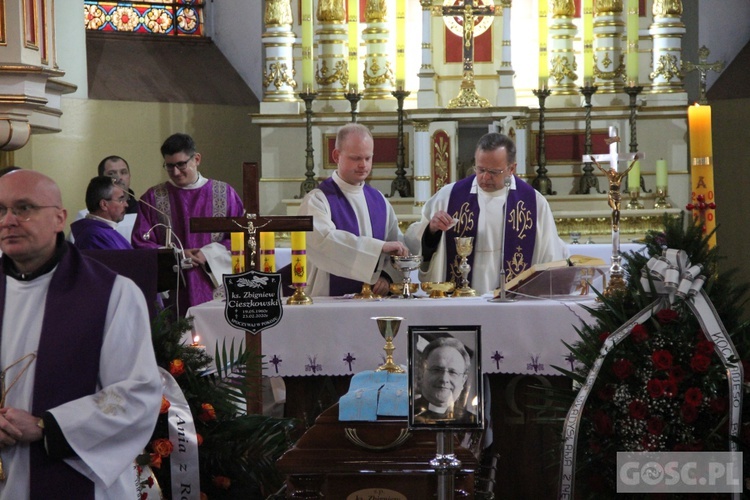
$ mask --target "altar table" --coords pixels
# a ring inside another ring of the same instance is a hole
[[[573,361],[562,341],[569,343],[579,340],[575,327],[592,319],[583,306],[594,307],[594,296],[558,300],[548,299],[524,299],[510,303],[492,303],[481,297],[432,299],[427,298],[367,300],[315,297],[312,306],[283,306],[283,315],[278,325],[262,332],[262,350],[267,364],[264,373],[269,376],[291,376],[348,375],[375,368],[384,362],[384,341],[372,316],[399,316],[404,318],[394,342],[396,348],[394,359],[397,364],[407,365],[407,328],[412,325],[481,325],[482,368],[485,373],[501,373],[559,375],[552,365],[572,368]],[[213,301],[188,309],[188,315],[193,317],[194,332],[206,346],[208,354],[212,356],[216,342],[230,344],[233,339],[236,346],[244,339],[245,332],[229,326],[224,317],[225,302]]]

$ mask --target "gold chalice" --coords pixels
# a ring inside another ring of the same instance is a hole
[[[467,259],[473,250],[473,237],[455,237],[456,253],[462,258],[459,267],[459,271],[461,272],[460,287],[456,289],[453,295],[455,297],[472,297],[476,296],[476,291],[469,287],[468,275],[471,269]]]
[[[402,282],[399,284],[399,288],[395,293],[393,287],[391,287],[391,292],[398,294],[393,296],[396,298],[414,298],[413,294],[417,290],[410,285],[416,285],[411,283],[410,273],[418,268],[422,262],[422,255],[410,255],[408,256],[391,256],[391,262],[394,268],[402,272],[403,278]],[[396,286],[396,283],[391,284]]]
[[[422,282],[421,285],[422,290],[429,294],[429,298],[446,298],[448,293],[452,293],[455,289],[455,283],[448,281],[450,282]]]
[[[393,344],[393,340],[397,334],[403,317],[387,317],[372,317],[377,323],[378,328],[381,334],[386,341],[384,348],[386,355],[386,362],[375,370],[378,371],[386,371],[390,373],[404,373],[404,370],[393,361],[393,354],[395,347]]]

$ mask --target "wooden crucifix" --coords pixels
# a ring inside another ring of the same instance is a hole
[[[461,17],[463,28],[462,56],[463,62],[463,78],[459,95],[448,103],[448,108],[479,107],[490,107],[489,101],[477,94],[474,79],[474,49],[475,29],[475,18],[495,15],[495,5],[477,5],[478,0],[463,0],[462,4],[450,6],[433,6],[433,14],[445,17]]]
[[[245,268],[260,270],[260,254],[254,250],[259,246],[260,232],[301,231],[313,231],[312,216],[259,216],[259,175],[257,163],[243,163],[243,204],[247,215],[239,217],[216,218],[212,217],[196,217],[190,219],[190,231],[198,233],[213,232],[241,232],[245,234],[244,240],[247,246],[251,246],[251,251],[245,251]],[[261,371],[260,366],[249,366],[248,371],[248,383],[250,390],[248,394],[248,413],[258,414],[262,413],[261,385]],[[255,334],[246,331],[246,346],[249,351],[257,354],[256,358],[259,365],[262,352],[261,333]]]

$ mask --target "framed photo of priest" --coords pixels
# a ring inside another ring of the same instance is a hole
[[[484,404],[483,379],[481,369],[481,325],[469,326],[410,326],[408,336],[409,428],[424,428],[465,430],[480,429],[484,427]]]

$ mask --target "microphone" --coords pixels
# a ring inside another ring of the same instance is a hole
[[[507,176],[504,180],[504,186],[506,190],[506,199],[504,209],[503,229],[500,252],[501,256],[500,285],[500,296],[488,300],[492,302],[513,302],[516,300],[506,296],[506,276],[504,259],[505,239],[505,226],[508,222],[508,209],[511,181],[511,177]]]

